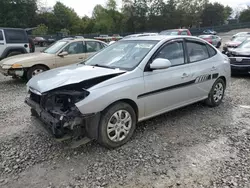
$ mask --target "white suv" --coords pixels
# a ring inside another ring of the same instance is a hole
[[[26,31],[22,29],[8,28],[0,28],[0,60],[5,58],[8,57],[20,54],[29,53],[30,51],[29,43],[28,38]]]

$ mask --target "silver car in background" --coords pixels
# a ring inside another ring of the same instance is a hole
[[[148,36],[120,40],[104,49],[90,58],[86,62],[55,69],[42,73],[34,77],[28,82],[27,86],[30,96],[27,97],[25,101],[32,109],[32,115],[40,118],[51,131],[55,137],[62,139],[66,137],[77,140],[83,139],[85,137],[96,140],[101,144],[109,148],[119,147],[127,142],[133,134],[137,123],[181,107],[200,101],[205,101],[209,106],[214,107],[219,105],[222,101],[226,87],[229,83],[231,74],[230,69],[229,59],[210,44],[203,40],[196,37],[178,36]]]

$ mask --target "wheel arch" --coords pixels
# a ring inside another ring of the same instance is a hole
[[[16,51],[23,53],[27,53],[27,50],[23,47],[8,47],[3,51],[2,56],[4,58],[6,58],[7,57],[9,53]]]
[[[222,79],[225,83],[226,87],[227,85],[226,77],[225,76],[221,76],[217,79]]]
[[[138,121],[138,107],[136,103],[132,100],[127,98],[123,98],[125,99],[120,99],[115,101],[110,104],[105,108],[101,111],[97,113],[92,117],[94,118],[89,118],[85,120],[85,124],[86,128],[87,136],[90,138],[98,140],[99,136],[99,123],[100,125],[101,116],[102,112],[106,110],[108,108],[117,103],[122,102],[129,104],[134,110],[136,115],[136,124]]]
[[[32,68],[36,66],[42,66],[46,68],[47,70],[51,70],[50,69],[47,65],[40,63],[38,64],[36,64],[28,68],[28,69]]]
[[[124,99],[120,99],[116,101],[113,102],[106,107],[103,111],[113,105],[120,102],[123,102],[128,104],[132,107],[136,114],[136,119],[138,122],[139,111],[138,104],[137,106],[136,102],[131,99],[125,98]]]

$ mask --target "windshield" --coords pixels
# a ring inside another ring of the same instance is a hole
[[[239,48],[250,48],[250,40],[247,40],[245,41],[241,44],[237,47]]]
[[[134,40],[130,40],[128,41],[119,41],[111,45],[93,56],[86,61],[85,60],[84,64],[89,65],[104,67],[111,68],[117,68],[127,70],[131,70],[135,68],[155,45],[159,42],[158,41],[154,41]]]
[[[69,42],[63,41],[59,41],[46,48],[41,52],[45,53],[54,54],[58,52],[61,48],[67,44]]]
[[[163,31],[158,34],[162,35],[178,35],[178,31]]]
[[[231,40],[233,41],[238,42],[242,42],[247,39],[246,38],[246,37],[237,37],[233,39]]]

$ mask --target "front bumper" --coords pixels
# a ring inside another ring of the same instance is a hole
[[[44,127],[46,131],[47,130],[50,134],[51,133],[56,136],[54,132],[53,134],[53,126],[58,126],[56,125],[60,122],[57,119],[52,116],[47,112],[41,108],[39,104],[32,100],[28,97],[25,98],[25,103],[31,107],[36,113],[38,118],[44,123]]]
[[[3,69],[0,65],[0,73],[6,76],[8,76],[8,69]]]
[[[250,58],[246,57],[230,57],[230,61],[231,69],[232,74],[242,74],[247,75],[245,74],[250,74]]]
[[[5,76],[12,76],[23,77],[24,75],[24,71],[25,73],[24,69],[3,69],[0,65],[0,73],[4,75]]]
[[[232,74],[241,74],[245,75],[250,74],[250,65],[237,65],[231,64],[231,70]]]
[[[71,139],[72,140],[78,140],[86,137],[92,139],[98,139],[98,129],[100,118],[100,113],[82,115],[79,111],[75,111],[74,114],[80,114],[76,116],[75,116],[73,120],[69,122],[67,122],[69,127],[65,127],[65,122],[63,122],[63,117],[62,115],[59,119],[54,117],[49,113],[42,108],[37,102],[33,101],[30,97],[26,97],[25,99],[25,103],[31,107],[36,113],[36,117],[40,119],[43,123],[43,128],[50,134],[58,140],[59,139],[60,141],[65,140]]]

